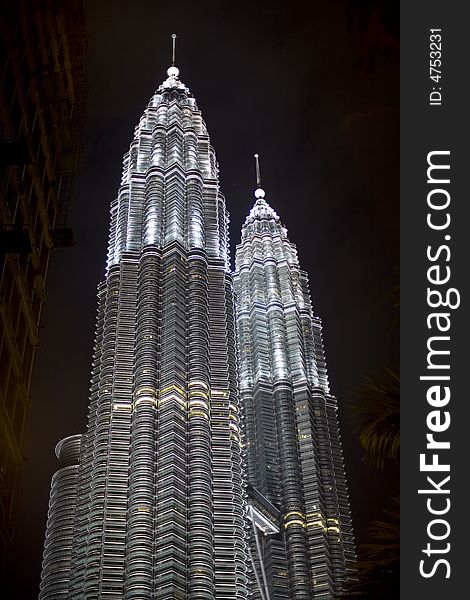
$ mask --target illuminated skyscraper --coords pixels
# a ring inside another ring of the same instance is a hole
[[[109,248],[105,280],[98,287],[99,302],[87,432],[64,440],[55,448],[61,466],[53,477],[40,594],[41,600],[56,598],[196,599],[240,600],[248,597],[242,472],[237,383],[233,294],[228,249],[228,215],[218,182],[218,167],[204,121],[188,88],[179,80],[179,70],[172,65],[164,82],[156,91],[135,130],[134,138],[124,159],[122,179],[116,200],[112,203]]]
[[[290,242],[277,214],[265,200],[265,192],[260,188],[259,165],[257,160],[258,188],[255,192],[256,201],[242,228],[241,241],[236,250],[235,283],[239,350],[240,396],[244,411],[244,435],[246,447],[247,476],[251,501],[267,519],[253,517],[251,550],[254,566],[252,575],[255,599],[263,600],[309,600],[313,598],[331,599],[338,597],[351,574],[355,552],[337,416],[337,403],[329,388],[320,318],[314,315],[309,290],[308,275],[300,269],[295,246]]]

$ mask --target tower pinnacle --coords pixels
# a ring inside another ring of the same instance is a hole
[[[261,187],[261,178],[260,171],[259,156],[256,152],[256,154],[254,154],[256,170],[256,174],[257,188],[254,193],[255,197],[258,199],[264,198],[265,194],[264,190]]]
[[[171,37],[172,37],[172,62],[171,66],[167,71],[168,76],[171,77],[177,78],[179,74],[179,69],[175,66],[176,44],[176,40],[177,36],[174,32]]]

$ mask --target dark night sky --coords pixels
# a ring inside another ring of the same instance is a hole
[[[269,202],[281,217],[298,249],[301,265],[309,274],[315,310],[322,317],[332,390],[338,397],[353,516],[358,542],[364,541],[368,521],[377,517],[391,492],[390,476],[365,468],[347,408],[364,377],[382,375],[385,366],[396,365],[398,348],[393,291],[398,282],[398,41],[395,29],[398,7],[379,0],[355,0],[294,2],[255,0],[166,2],[91,0],[85,2],[89,43],[88,64],[89,92],[85,137],[87,172],[76,181],[69,222],[77,239],[75,248],[57,250],[50,267],[48,300],[43,313],[41,339],[32,390],[32,409],[25,431],[25,468],[19,503],[17,536],[12,555],[12,582],[17,586],[13,598],[36,598],[50,481],[56,465],[53,446],[64,436],[83,431],[85,427],[98,281],[102,278],[106,252],[109,206],[119,186],[122,159],[147,101],[165,77],[170,61],[170,33],[178,33],[177,63],[182,81],[189,87],[203,113],[220,166],[221,185],[231,216],[231,240],[237,243],[241,225],[253,202],[254,174],[253,152],[260,152],[263,183]]]

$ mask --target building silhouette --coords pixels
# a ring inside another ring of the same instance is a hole
[[[188,88],[180,81],[178,70],[173,63],[163,84],[155,92],[138,124],[123,165],[121,184],[112,208],[106,275],[98,290],[98,311],[87,432],[64,439],[55,447],[60,465],[52,481],[40,592],[40,599],[59,598],[213,598],[228,600],[248,598],[240,417],[237,382],[233,290],[228,248],[228,215],[219,185],[217,161],[202,116]]]
[[[24,423],[30,407],[30,384],[35,355],[40,341],[39,328],[43,303],[46,299],[46,282],[49,262],[56,247],[73,245],[73,235],[66,222],[73,178],[82,169],[83,157],[82,137],[86,91],[86,81],[83,66],[86,50],[86,43],[82,3],[74,0],[6,0],[1,3],[0,28],[0,54],[3,60],[0,81],[0,573],[4,568],[15,530],[15,504],[23,462],[22,446]]]
[[[257,161],[257,179],[256,200],[242,228],[241,241],[236,250],[236,268],[234,276],[237,312],[240,399],[243,407],[243,426],[246,451],[246,470],[250,507],[257,506],[265,519],[252,518],[251,543],[253,598],[264,600],[336,599],[344,590],[345,584],[354,574],[355,551],[337,416],[337,401],[330,393],[322,335],[322,321],[313,313],[307,273],[300,269],[296,247],[288,239],[287,232],[276,213],[267,202],[260,182],[258,156]]]

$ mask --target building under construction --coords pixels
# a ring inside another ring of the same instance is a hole
[[[86,44],[82,3],[74,0],[5,0],[0,2],[0,54],[5,59],[1,68],[0,99],[0,554],[2,565],[14,532],[14,508],[22,462],[22,437],[25,418],[30,405],[30,383],[35,354],[39,344],[39,327],[42,305],[46,298],[45,285],[49,261],[55,247],[73,245],[72,231],[65,227],[73,177],[83,169],[82,137],[86,94],[84,67]]]

